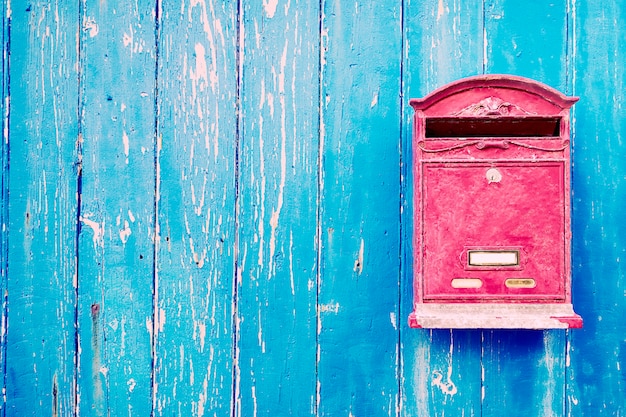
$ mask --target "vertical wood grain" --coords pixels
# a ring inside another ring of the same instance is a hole
[[[547,416],[561,416],[564,412],[565,396],[565,332],[561,330],[531,331],[492,330],[484,333],[484,385],[483,416],[500,416],[504,408],[510,416],[542,415]],[[487,0],[485,4],[485,69],[487,73],[508,73],[532,78],[565,92],[567,84],[567,1],[549,2],[533,5],[532,14],[528,13],[528,5],[508,0]]]
[[[573,28],[573,46],[572,69],[574,93],[581,98],[574,108],[573,117],[574,134],[572,183],[573,197],[573,303],[585,321],[583,329],[570,332],[567,409],[567,416],[617,416],[626,414],[626,340],[624,336],[626,309],[625,257],[626,253],[626,224],[623,217],[623,203],[626,199],[626,167],[624,161],[626,122],[624,118],[626,43],[625,45],[626,5],[622,2],[601,2],[583,1],[570,3]]]
[[[78,292],[78,326],[80,334],[79,391],[80,399],[79,406],[81,415],[150,415],[152,407],[152,322],[154,213],[155,197],[154,163],[155,145],[155,2],[151,0],[131,2],[106,2],[83,0],[81,21],[81,80],[82,176],[80,202],[80,220]]]
[[[238,207],[238,288],[237,395],[236,416],[315,415],[316,393],[316,358],[317,234],[318,175],[319,39],[319,4],[314,1],[274,1],[244,2],[240,17],[243,26],[240,56],[242,67],[240,159]]]
[[[10,166],[8,176],[8,218],[3,225],[2,235],[8,234],[8,275],[7,290],[9,321],[2,327],[9,330],[6,336],[6,414],[24,416],[71,415],[74,401],[75,311],[75,285],[77,156],[76,147],[78,133],[77,110],[77,59],[78,5],[57,1],[33,1],[26,4],[13,4],[11,10],[9,96],[5,101],[10,107],[8,146],[10,150]]]
[[[323,1],[321,83],[322,186],[320,199],[321,221],[321,258],[318,314],[319,326],[319,415],[395,415],[399,406],[398,383],[398,327],[405,324],[399,315],[400,167],[400,97],[402,8],[399,2]]]
[[[483,1],[432,1],[424,2],[406,1],[404,7],[403,107],[402,186],[403,203],[402,220],[402,291],[400,327],[402,362],[401,388],[402,394],[401,416],[428,415],[436,416],[453,415],[480,415],[481,383],[481,332],[476,330],[425,330],[408,328],[407,318],[413,307],[412,229],[413,215],[412,187],[415,180],[412,176],[412,145],[413,111],[408,105],[408,99],[422,97],[437,88],[457,79],[482,73],[483,67]]]
[[[158,217],[156,294],[157,298],[156,321],[156,415],[215,416],[230,416],[232,407],[233,371],[233,316],[232,290],[235,273],[235,203],[237,128],[237,3],[207,0],[188,3],[163,2],[160,12],[158,129],[159,133],[158,180]]]

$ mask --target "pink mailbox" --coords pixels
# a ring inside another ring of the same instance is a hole
[[[533,80],[507,75],[483,75],[460,80],[440,88],[423,98],[409,101],[415,111],[413,139],[414,205],[413,253],[414,259],[414,310],[409,319],[410,326],[417,328],[580,328],[583,320],[575,313],[571,302],[570,229],[570,168],[569,109],[577,100]]]

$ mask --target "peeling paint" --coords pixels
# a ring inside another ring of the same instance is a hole
[[[295,298],[295,284],[294,280],[293,261],[293,230],[290,230],[289,247],[289,277],[290,283],[291,293]]]
[[[444,14],[444,5],[443,0],[439,0],[438,4],[437,15],[437,21],[439,21]]]
[[[357,259],[355,261],[353,269],[354,272],[357,272],[358,275],[361,275],[363,268],[364,245],[364,240],[362,239],[361,238],[360,248],[359,250]]]
[[[374,108],[378,103],[378,99],[379,93],[377,90],[374,94],[370,104],[370,108]]]
[[[319,312],[324,313],[330,312],[331,313],[335,313],[335,314],[339,313],[340,306],[338,302],[333,302],[335,303],[320,304],[319,307]]]
[[[84,30],[89,32],[89,36],[92,38],[98,35],[99,31],[99,29],[98,25],[93,17],[88,17],[85,22],[84,25]]]
[[[104,228],[105,222],[99,223],[90,219],[89,218],[90,214],[86,214],[80,217],[80,221],[91,228],[93,232],[93,239],[94,247],[99,246],[104,248],[104,242],[103,238]]]
[[[278,2],[278,0],[263,0],[263,6],[265,11],[268,18],[273,18],[277,8]]]
[[[439,371],[434,371],[432,375],[432,380],[431,385],[440,389],[441,392],[445,395],[453,396],[457,394],[457,388],[455,384],[450,380],[443,382],[443,374]]]
[[[129,162],[129,146],[130,146],[129,142],[129,138],[126,132],[127,131],[123,131],[122,139],[123,141],[124,153],[126,157],[125,161],[127,165]]]
[[[280,127],[281,125],[280,146],[280,181],[278,187],[278,193],[276,207],[271,216],[270,225],[271,226],[269,248],[269,272],[270,276],[275,274],[275,269],[274,256],[276,248],[276,230],[278,226],[279,217],[283,206],[284,192],[286,177],[286,119],[285,96],[285,72],[288,42],[286,42],[283,51],[280,62],[279,83],[278,88],[280,100],[281,112]]]
[[[129,237],[132,233],[129,223],[126,219],[124,222],[124,227],[123,229],[119,231],[119,236],[121,240],[124,245],[126,244],[129,238]]]

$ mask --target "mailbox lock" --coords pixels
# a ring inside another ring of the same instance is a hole
[[[489,183],[499,183],[502,179],[502,175],[498,169],[494,168],[491,168],[486,171],[486,177]]]

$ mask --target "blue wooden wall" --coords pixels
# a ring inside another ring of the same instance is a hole
[[[0,278],[1,310],[0,356],[2,416],[503,416],[626,416],[626,219],[625,98],[626,2],[481,0],[366,1],[348,0],[177,1],[163,0],[4,0],[2,10],[2,118]],[[484,73],[508,73],[533,78],[581,99],[573,109],[573,302],[585,321],[582,331],[414,330],[406,325],[411,306],[411,110],[407,102],[457,78]]]

